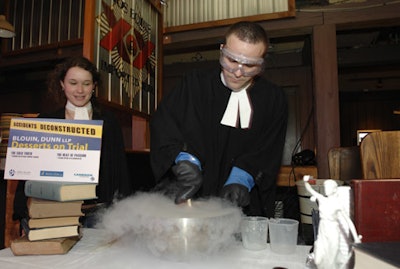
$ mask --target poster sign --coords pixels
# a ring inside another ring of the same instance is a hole
[[[94,58],[105,86],[101,89],[98,89],[97,95],[106,100],[135,110],[149,115],[155,110],[157,94],[157,77],[160,77],[159,70],[159,38],[162,33],[162,20],[160,12],[150,0],[102,0],[96,2],[95,15],[96,19],[94,35],[95,42],[94,51]]]
[[[11,120],[4,175],[4,179],[23,180],[64,181],[77,182],[98,183],[101,147],[102,129],[103,121],[99,120],[75,120],[53,119],[29,118],[15,118]]]

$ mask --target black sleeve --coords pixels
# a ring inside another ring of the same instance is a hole
[[[110,113],[104,113],[102,119],[104,120],[103,129],[103,133],[101,155],[100,163],[99,180],[97,191],[99,202],[104,202],[108,203],[112,202],[114,198],[122,198],[130,195],[133,191],[133,182],[127,166],[127,161],[122,131],[121,127],[118,122],[116,117]]]
[[[25,185],[25,181],[21,180],[18,183],[17,188],[15,194],[13,208],[13,217],[12,215],[13,220],[20,220],[23,218],[27,218],[28,216],[27,202],[27,198],[25,195],[24,189]]]

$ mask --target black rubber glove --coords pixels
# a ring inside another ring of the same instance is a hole
[[[224,186],[221,192],[221,197],[229,201],[230,201],[236,205],[242,207],[244,207],[250,204],[250,192],[249,194],[248,188],[243,185],[239,184],[230,184],[225,186]]]
[[[185,161],[180,161],[172,167],[172,171],[176,177],[178,186],[178,191],[175,199],[175,203],[178,204],[185,202],[193,197],[195,193],[199,190],[202,184],[203,180],[202,174],[198,166],[189,161],[183,160]]]

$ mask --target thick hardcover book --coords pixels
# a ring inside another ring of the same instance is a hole
[[[400,241],[400,184],[400,179],[378,179],[376,180],[362,179],[360,180],[352,180],[352,185],[354,197],[354,221],[357,231],[362,237],[362,242]]]
[[[27,203],[28,209],[29,217],[33,219],[38,218],[51,218],[56,217],[77,216],[83,216],[82,207],[83,201],[76,201],[62,202],[33,198],[29,198]]]
[[[80,225],[66,226],[57,227],[43,228],[38,228],[36,229],[30,228],[25,218],[21,220],[21,225],[29,241],[34,241],[46,239],[50,239],[66,237],[70,237],[79,236],[80,234]]]
[[[28,180],[25,184],[25,196],[58,201],[90,200],[97,198],[96,193],[96,188],[97,184],[85,183],[68,182],[50,181],[46,181]]]
[[[13,254],[17,256],[26,255],[46,255],[65,254],[79,241],[80,237],[74,237],[60,238],[50,239],[35,241],[29,241],[27,237],[25,236],[12,241],[10,247]]]
[[[354,269],[391,269],[400,268],[400,255],[399,257],[400,249],[400,242],[370,242],[366,243],[357,244],[354,246],[355,260],[355,264]]]
[[[45,218],[36,218],[32,219],[32,218],[27,220],[28,226],[31,228],[38,228],[57,227],[62,226],[79,225],[80,223],[79,218],[80,220],[80,216],[69,216],[65,217]]]

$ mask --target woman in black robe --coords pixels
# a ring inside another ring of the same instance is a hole
[[[84,57],[72,57],[57,65],[55,69],[49,74],[48,81],[48,89],[55,105],[59,104],[63,106],[54,112],[48,113],[40,113],[39,118],[102,120],[103,124],[100,161],[99,178],[98,184],[96,188],[96,192],[98,199],[85,202],[87,211],[84,212],[86,217],[85,222],[86,226],[91,226],[94,224],[89,222],[90,216],[94,216],[94,212],[109,205],[116,199],[120,199],[133,193],[133,185],[128,171],[124,145],[122,132],[117,120],[113,113],[102,109],[96,100],[94,93],[96,87],[100,87],[100,76],[94,64]],[[13,219],[20,219],[28,217],[27,208],[27,198],[24,194],[24,181],[20,181],[17,188],[14,201],[14,210]]]

